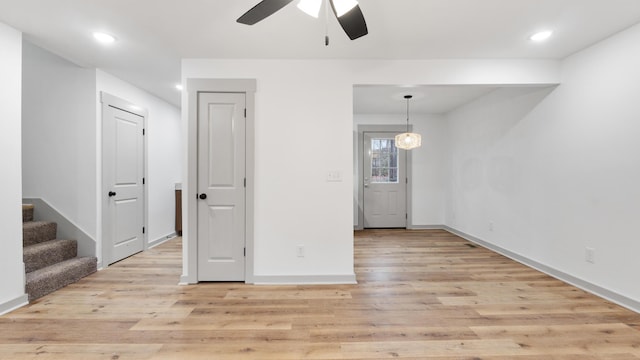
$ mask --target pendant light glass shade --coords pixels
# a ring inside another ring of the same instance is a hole
[[[395,136],[395,146],[400,149],[409,150],[417,148],[421,146],[421,135],[416,133],[409,132],[409,101],[412,97],[412,95],[405,95],[404,97],[407,101],[407,129],[405,133],[402,133]]]
[[[401,149],[410,150],[421,146],[421,135],[416,133],[403,133],[395,136],[395,146]]]

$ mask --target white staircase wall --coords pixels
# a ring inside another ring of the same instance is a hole
[[[95,103],[94,99],[95,83],[95,70],[80,67],[29,42],[23,41],[23,198],[42,198],[96,241],[96,140]]]
[[[27,299],[24,289],[24,265],[22,259],[21,172],[21,89],[22,33],[0,23],[0,48],[2,52],[0,59],[0,93],[0,146],[0,166],[2,172],[0,188],[0,227],[3,233],[0,248],[0,315],[26,303]]]

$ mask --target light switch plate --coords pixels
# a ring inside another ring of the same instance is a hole
[[[329,171],[327,175],[327,181],[330,182],[341,182],[342,180],[342,175],[340,171]]]

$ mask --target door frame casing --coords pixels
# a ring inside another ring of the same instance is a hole
[[[101,129],[100,144],[101,148],[100,155],[100,176],[98,177],[100,182],[98,199],[98,203],[102,213],[100,217],[101,251],[101,256],[102,260],[98,267],[102,268],[106,267],[111,263],[112,257],[110,246],[105,246],[106,239],[105,234],[105,225],[108,220],[108,210],[109,202],[105,200],[105,195],[109,190],[108,186],[104,180],[105,173],[104,168],[104,145],[105,109],[109,107],[114,107],[119,109],[143,117],[143,128],[146,132],[148,117],[148,110],[123,99],[102,91],[100,93],[100,100],[102,105],[101,112]],[[148,224],[148,185],[148,157],[146,134],[142,137],[143,143],[143,176],[146,180],[143,186],[143,226],[145,230],[143,234],[143,251],[148,250],[148,235],[149,231]]]
[[[185,90],[183,97],[183,115],[186,109],[186,137],[184,137],[186,146],[185,161],[186,166],[183,184],[183,273],[180,280],[180,284],[193,284],[198,283],[198,210],[197,192],[198,186],[198,98],[200,93],[244,93],[246,97],[246,127],[245,138],[246,142],[245,169],[246,182],[245,195],[245,244],[246,248],[245,265],[245,283],[254,283],[254,192],[255,176],[254,172],[255,154],[255,96],[257,80],[253,79],[223,79],[187,78]]]
[[[358,214],[358,224],[354,226],[354,230],[364,230],[364,166],[363,160],[364,152],[364,132],[373,132],[386,133],[391,132],[404,133],[407,129],[406,125],[370,125],[362,124],[357,126],[357,133],[356,162],[354,166],[358,174],[357,178],[358,200],[357,206]],[[407,182],[406,187],[406,211],[407,215],[406,228],[411,230],[412,226],[412,151],[407,151],[405,162]],[[411,124],[408,130],[412,130]]]

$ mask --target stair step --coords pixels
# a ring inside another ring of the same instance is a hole
[[[37,221],[32,221],[30,222],[23,223],[23,246],[28,246],[47,241],[52,240],[56,238],[57,228],[57,224],[53,222]]]
[[[56,239],[28,246],[23,248],[23,257],[26,274],[63,261],[77,257],[77,240],[60,240]]]
[[[34,205],[30,204],[23,204],[22,206],[22,210],[23,222],[26,222],[33,221],[34,217]]]
[[[34,300],[75,282],[86,276],[91,274],[97,271],[97,261],[96,257],[81,257],[71,259],[31,272],[26,274],[26,283],[25,287],[30,301]]]

